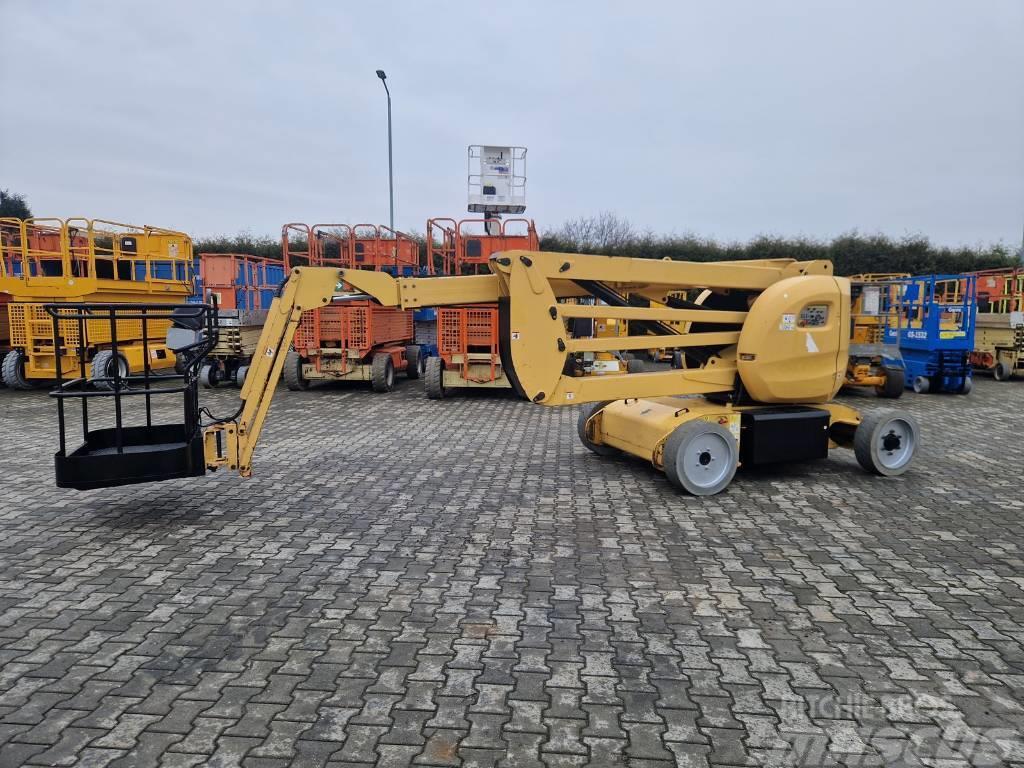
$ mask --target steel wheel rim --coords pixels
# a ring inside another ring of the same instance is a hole
[[[880,464],[887,469],[893,470],[901,468],[912,458],[916,445],[916,434],[911,424],[903,418],[895,418],[884,423],[878,433],[875,444],[877,458]]]
[[[681,452],[683,474],[693,486],[704,489],[714,487],[728,477],[732,467],[732,447],[726,440],[725,436],[712,432],[697,435]]]

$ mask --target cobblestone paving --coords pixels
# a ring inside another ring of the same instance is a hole
[[[868,477],[845,451],[819,463],[741,474],[726,493],[706,500],[682,496],[641,461],[593,457],[576,442],[574,409],[546,409],[490,393],[432,403],[412,381],[387,396],[350,386],[278,395],[251,481],[221,474],[193,480],[84,493],[54,489],[50,456],[56,444],[54,406],[43,394],[0,391],[3,438],[0,460],[0,766],[517,766],[972,765],[1024,764],[1024,498],[1022,478],[1024,384],[980,380],[970,397],[908,394],[900,403],[921,418],[926,444],[913,473],[897,480]],[[215,410],[230,411],[238,394],[225,390],[205,399]],[[869,410],[882,404],[867,396],[849,399]]]

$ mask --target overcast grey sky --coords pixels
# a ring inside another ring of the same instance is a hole
[[[545,229],[572,217],[611,209],[641,228],[738,240],[764,233],[828,237],[854,229],[900,236],[920,232],[943,244],[1019,243],[1024,215],[1024,0],[822,0],[702,2],[288,2],[0,0],[0,104],[0,185],[27,195],[36,215],[97,217],[183,229],[197,235],[250,231],[275,236],[284,221],[385,222],[387,215],[386,96],[373,70],[386,69],[394,100],[396,224],[420,232],[429,216],[461,216],[466,208],[466,144],[494,142],[528,146],[528,212]]]

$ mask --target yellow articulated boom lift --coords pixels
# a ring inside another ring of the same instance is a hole
[[[546,252],[508,251],[493,255],[490,275],[397,279],[383,272],[322,267],[296,267],[271,307],[235,414],[200,424],[195,377],[209,343],[210,322],[196,314],[213,308],[179,308],[168,342],[187,363],[184,387],[154,387],[150,395],[185,391],[185,423],[123,427],[120,382],[100,396],[115,397],[119,422],[114,428],[83,427],[84,443],[72,452],[67,449],[65,400],[95,397],[87,379],[64,380],[53,394],[59,400],[61,447],[55,457],[58,486],[89,488],[204,474],[220,467],[250,476],[254,453],[290,343],[304,310],[365,299],[408,310],[420,307],[496,303],[500,310],[502,359],[514,386],[533,403],[552,406],[583,406],[577,427],[582,443],[597,454],[628,453],[648,460],[680,488],[697,495],[715,494],[728,486],[738,466],[825,458],[831,447],[851,448],[864,469],[883,475],[899,475],[909,467],[920,440],[914,417],[902,412],[874,412],[866,416],[831,400],[843,383],[849,343],[850,303],[849,281],[833,276],[830,262],[779,260],[718,263],[693,263]],[[565,374],[566,357],[582,351],[639,350],[653,347],[682,350],[688,367],[640,373],[582,377]],[[644,335],[573,340],[566,331],[573,320],[586,317],[645,322]],[[716,309],[713,301],[673,308],[664,299],[671,293],[693,289],[709,290],[731,309]],[[51,313],[87,315],[107,308],[50,306]],[[625,296],[643,295],[662,306],[632,307]],[[587,296],[600,297],[604,306],[559,301]],[[650,331],[663,324],[660,336]]]

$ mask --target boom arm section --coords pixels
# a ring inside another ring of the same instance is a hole
[[[766,402],[827,402],[839,388],[845,368],[849,303],[849,282],[832,276],[832,263],[824,261],[798,262],[786,259],[737,262],[699,263],[547,252],[507,251],[491,257],[492,275],[394,278],[384,272],[320,267],[295,267],[279,298],[273,301],[241,394],[242,406],[235,416],[206,427],[204,447],[208,468],[224,466],[250,476],[252,455],[302,312],[350,299],[370,297],[381,304],[404,309],[482,303],[499,304],[502,354],[506,371],[521,394],[537,404],[566,405],[637,398],[734,392],[746,380]],[[564,373],[569,354],[654,348],[680,349],[701,363],[696,367],[641,373],[578,377]],[[612,338],[573,338],[568,330],[573,320],[600,318],[639,322],[658,333]],[[625,297],[640,297],[654,306],[637,306]]]

